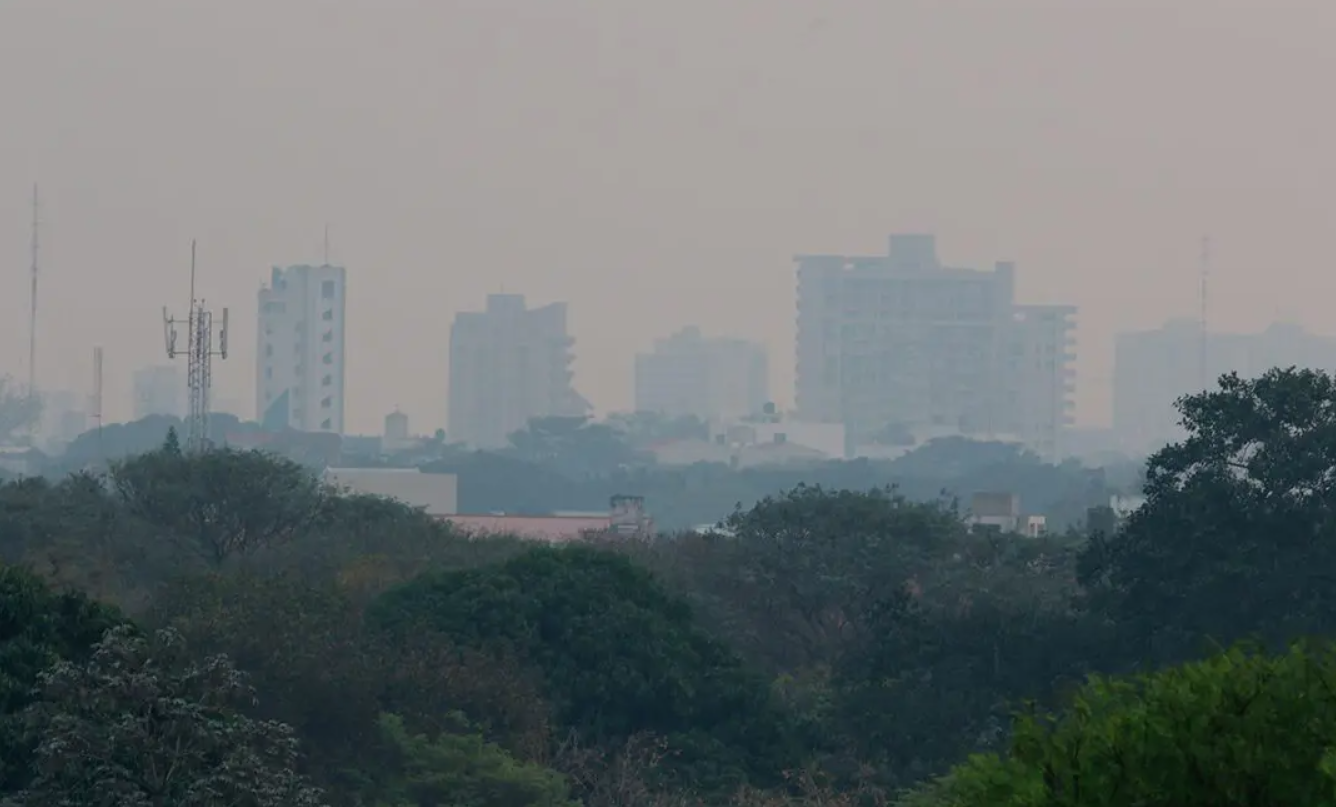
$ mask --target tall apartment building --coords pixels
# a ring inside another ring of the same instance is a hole
[[[1277,323],[1256,334],[1206,333],[1204,345],[1199,321],[1179,318],[1153,330],[1120,334],[1116,337],[1113,385],[1113,427],[1122,451],[1136,455],[1150,453],[1185,436],[1174,402],[1182,396],[1215,387],[1219,376],[1232,372],[1254,378],[1273,368],[1295,366],[1336,372],[1336,338],[1310,334],[1298,325]]]
[[[656,340],[652,352],[637,354],[635,361],[635,407],[637,411],[655,412],[674,417],[694,415],[703,419],[735,419],[759,412],[770,399],[768,381],[768,357],[762,345],[740,339],[704,337],[697,327],[688,327],[666,338]]]
[[[592,407],[572,386],[573,340],[567,332],[567,304],[555,303],[528,309],[523,295],[496,294],[487,296],[485,311],[457,313],[451,331],[449,379],[449,407],[447,428],[450,438],[482,449],[506,446],[510,434],[524,427],[532,417],[587,415]]]
[[[1014,301],[1015,266],[1001,261],[990,271],[948,267],[939,262],[934,236],[923,234],[891,235],[885,256],[797,255],[797,341],[796,404],[800,419],[844,423],[854,444],[864,441],[889,425],[983,436],[1015,436],[1044,457],[1058,457],[1060,432],[1073,421],[1075,308],[1068,306],[1018,306]]]
[[[343,433],[345,408],[345,322],[346,272],[344,267],[299,265],[285,268],[273,267],[270,283],[258,292],[258,326],[256,375],[256,418],[269,430],[293,429],[310,432]]]
[[[183,418],[185,412],[186,386],[185,379],[179,367],[174,365],[162,365],[141,368],[133,374],[133,417],[137,420],[153,415],[164,415]]]

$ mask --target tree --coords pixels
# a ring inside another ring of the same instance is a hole
[[[1054,717],[1032,712],[1019,717],[1009,753],[976,757],[933,786],[938,803],[964,807],[1117,807],[1133,804],[1149,807],[1239,807],[1330,804],[1336,793],[1336,657],[1329,645],[1300,645],[1279,656],[1268,656],[1250,647],[1237,647],[1200,662],[1126,679],[1096,678],[1076,694],[1061,715]]]
[[[18,432],[27,428],[38,422],[42,413],[42,400],[33,390],[20,389],[9,376],[0,375],[0,444],[4,444]]]
[[[93,602],[83,595],[72,592],[56,593],[30,572],[8,565],[0,565],[0,793],[11,792],[25,784],[30,774],[33,747],[22,727],[21,714],[33,701],[40,674],[59,660],[81,661],[87,658],[106,630],[120,623],[122,618],[115,610]]]
[[[640,463],[641,457],[628,445],[620,431],[606,424],[589,422],[586,417],[544,417],[531,419],[525,427],[516,431],[509,436],[513,454],[521,460],[549,466],[576,478],[602,475]]]
[[[736,624],[764,627],[763,632],[746,635],[730,629],[730,636],[774,669],[793,670],[814,665],[835,663],[874,610],[897,598],[904,585],[927,574],[936,559],[960,544],[964,531],[954,511],[936,504],[913,504],[891,489],[827,491],[819,486],[801,485],[781,495],[764,499],[749,510],[737,509],[724,523],[734,537],[709,539],[719,547],[715,571],[697,570],[716,578],[715,598],[728,602]]]
[[[179,578],[162,587],[143,623],[175,630],[195,653],[226,655],[265,698],[250,714],[291,725],[309,754],[305,769],[325,786],[344,785],[345,774],[358,766],[360,753],[379,716],[381,696],[393,662],[389,649],[369,639],[363,626],[361,609],[332,582],[316,583],[290,574],[264,575],[242,570]]]
[[[1146,501],[1114,536],[1094,540],[1081,559],[1083,581],[1092,587],[1096,604],[1125,627],[1129,656],[1173,660],[1195,651],[1203,636],[1225,643],[1255,633],[1279,643],[1298,635],[1327,632],[1336,625],[1336,477],[1336,380],[1321,371],[1276,369],[1250,381],[1233,374],[1222,377],[1217,390],[1185,397],[1177,403],[1188,436],[1154,454],[1146,464]]]
[[[310,471],[290,460],[261,452],[221,449],[183,455],[168,444],[161,449],[113,463],[110,476],[113,489],[130,512],[173,537],[186,542],[216,567],[234,556],[247,556],[263,548],[288,541],[319,524],[327,511],[328,492]]]
[[[732,652],[696,627],[687,603],[667,593],[646,571],[610,552],[587,547],[536,548],[499,565],[460,572],[426,575],[379,598],[370,609],[369,618],[401,641],[416,641],[426,628],[440,631],[455,645],[513,657],[542,676],[543,687],[559,725],[572,729],[587,743],[614,745],[637,733],[650,732],[667,737],[681,754],[680,760],[717,785],[729,779],[774,776],[790,760],[787,732],[763,682],[748,672]]]
[[[219,807],[240,804],[262,807],[320,807],[323,797],[296,773],[297,743],[286,725],[249,719],[238,710],[255,699],[249,685],[226,657],[215,656],[198,663],[190,662],[181,636],[167,629],[147,640],[128,627],[110,629],[85,665],[62,660],[41,676],[42,700],[29,709],[37,744],[34,779],[11,803],[25,807],[63,807],[70,804],[155,805],[178,807]]]
[[[435,737],[412,733],[398,716],[386,713],[379,720],[380,738],[388,747],[387,772],[377,790],[377,803],[389,807],[415,807],[419,805],[451,805],[455,807],[578,807],[570,798],[569,785],[559,773],[539,765],[518,760],[497,745],[488,742],[459,715],[454,715],[455,731],[437,733]]]

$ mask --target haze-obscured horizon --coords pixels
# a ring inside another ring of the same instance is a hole
[[[569,301],[577,386],[602,412],[630,406],[632,355],[682,325],[765,341],[776,400],[792,402],[794,252],[882,253],[889,232],[935,232],[944,262],[986,268],[996,260],[1017,261],[1019,300],[1079,305],[1079,421],[1106,423],[1114,332],[1196,314],[1199,237],[1214,238],[1211,327],[1253,331],[1282,316],[1323,334],[1336,281],[1326,270],[1336,116],[1325,108],[1325,78],[1336,72],[1336,5],[1199,0],[1047,2],[680,0],[668,2],[469,0],[180,3],[7,0],[0,8],[0,371],[23,377],[27,351],[29,192],[37,181],[43,194],[40,386],[88,391],[93,346],[106,349],[106,419],[129,417],[130,373],[162,358],[161,306],[185,309],[190,239],[199,238],[202,296],[233,311],[233,357],[215,368],[215,400],[253,408],[255,293],[271,265],[321,261],[324,226],[330,226],[330,261],[348,266],[348,431],[378,431],[382,415],[400,405],[421,432],[444,424],[449,320],[498,290],[525,293],[533,304]]]

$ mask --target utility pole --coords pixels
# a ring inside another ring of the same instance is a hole
[[[186,424],[187,438],[187,450],[194,452],[206,451],[211,447],[209,432],[211,382],[211,362],[214,355],[223,360],[227,359],[228,309],[222,308],[221,327],[217,329],[218,345],[215,350],[213,317],[202,299],[195,297],[196,275],[196,245],[192,240],[191,254],[190,309],[185,321],[170,316],[165,306],[163,310],[164,333],[168,358],[175,359],[179,352],[176,346],[180,327],[184,326],[187,333],[186,353],[188,365],[189,411]]]

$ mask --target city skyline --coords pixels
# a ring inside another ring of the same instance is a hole
[[[107,418],[129,415],[130,368],[160,360],[159,310],[185,298],[187,245],[198,237],[203,296],[236,312],[234,356],[254,355],[251,296],[271,264],[320,260],[329,224],[330,259],[362,279],[348,311],[348,430],[371,432],[397,403],[423,428],[445,422],[445,350],[451,313],[493,291],[522,289],[533,301],[570,300],[570,330],[581,346],[575,382],[602,412],[629,407],[631,357],[683,322],[763,342],[774,360],[773,387],[780,405],[791,405],[792,288],[786,276],[795,251],[874,252],[887,231],[933,231],[966,266],[1011,259],[1025,268],[1020,297],[1081,307],[1078,420],[1085,425],[1110,422],[1114,333],[1197,312],[1198,239],[1214,237],[1210,317],[1213,329],[1255,331],[1281,310],[1318,333],[1328,330],[1322,306],[1336,280],[1317,270],[1325,260],[1334,119],[1313,101],[1336,60],[1321,35],[1336,23],[1336,9],[1275,2],[1262,8],[1183,0],[1172,11],[1094,0],[1077,10],[1038,0],[1019,0],[1000,8],[854,0],[818,11],[796,0],[723,7],[694,0],[637,10],[593,0],[554,14],[527,3],[415,5],[394,10],[296,1],[277,7],[247,0],[206,8],[13,0],[0,11],[0,89],[10,101],[0,162],[0,368],[24,378],[30,187],[42,185],[43,263],[39,363],[44,388],[88,389],[92,346],[105,347]],[[217,366],[215,394],[253,400],[253,368],[236,359]]]

